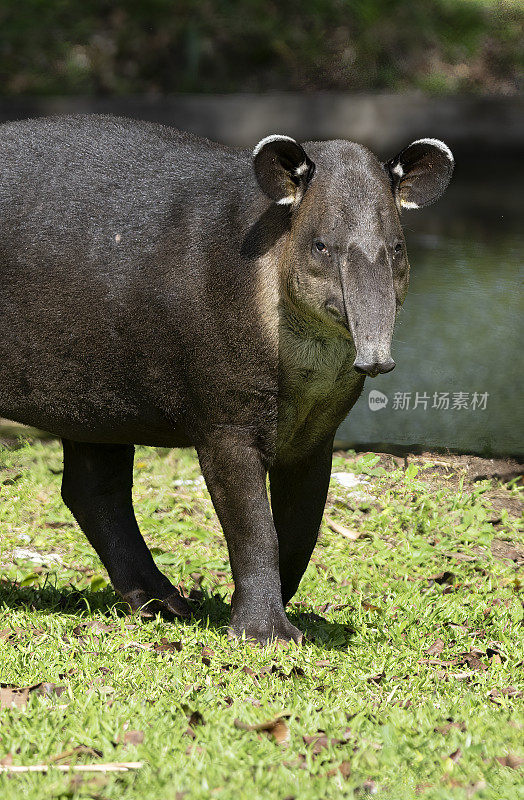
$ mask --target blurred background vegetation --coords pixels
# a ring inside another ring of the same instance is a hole
[[[88,94],[94,95],[295,90],[390,91],[421,90],[432,93],[514,94],[521,88],[524,65],[524,3],[520,0],[285,0],[130,0],[3,0],[0,9],[0,95]]]

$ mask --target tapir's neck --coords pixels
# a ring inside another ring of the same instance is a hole
[[[357,398],[364,380],[354,370],[355,349],[351,340],[339,335],[329,335],[329,331],[313,323],[295,306],[281,303],[279,310],[278,352],[279,374],[277,441],[277,452],[279,460],[290,461],[303,455],[312,450],[333,433]]]

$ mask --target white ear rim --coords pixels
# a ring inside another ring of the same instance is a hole
[[[401,207],[408,209],[418,209],[420,206],[416,203],[412,201],[405,201],[401,199],[400,202]]]
[[[440,140],[432,138],[422,138],[415,141],[411,143],[412,145],[421,144],[427,144],[432,145],[436,147],[442,151],[454,165],[454,158],[452,153],[449,147],[445,143]]]
[[[257,143],[253,151],[253,157],[256,157],[263,147],[269,143],[274,141],[283,140],[292,142],[297,144],[296,140],[291,137],[286,135],[277,134],[273,134],[265,137]]]
[[[401,178],[403,177],[404,173],[404,171],[400,163],[398,163],[393,167],[392,172],[394,173]]]
[[[298,177],[303,174],[308,170],[308,165],[306,161],[304,161],[294,170],[294,174]]]
[[[252,157],[255,158],[268,143],[279,141],[286,141],[291,142],[300,147],[295,139],[289,136],[281,134],[273,134],[267,136],[260,140],[253,150]],[[275,203],[282,206],[290,205],[298,205],[302,199],[303,193],[303,188],[302,191],[297,190],[296,194],[285,196]],[[306,159],[294,169],[293,173],[297,178],[303,175],[309,170],[309,164]]]

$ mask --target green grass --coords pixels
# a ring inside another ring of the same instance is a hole
[[[166,800],[202,798],[287,798],[308,799],[375,796],[387,800],[478,798],[501,800],[523,797],[523,723],[522,570],[522,538],[516,514],[517,488],[489,481],[470,483],[463,476],[420,459],[406,470],[387,457],[335,456],[334,470],[359,473],[366,481],[356,497],[333,480],[327,510],[329,517],[362,535],[353,542],[323,526],[318,545],[289,615],[310,637],[303,647],[255,647],[226,639],[231,581],[225,545],[208,496],[200,482],[174,486],[174,480],[195,480],[199,474],[195,453],[138,448],[134,500],[141,529],[163,571],[195,595],[195,619],[185,624],[158,618],[148,622],[124,614],[98,560],[59,498],[61,455],[57,442],[33,440],[0,450],[0,510],[2,581],[0,589],[0,682],[22,688],[44,681],[66,688],[61,694],[30,692],[27,707],[0,710],[0,758],[17,765],[48,764],[53,757],[82,744],[98,751],[65,758],[59,763],[142,761],[137,772],[74,775],[51,769],[48,774],[0,774],[0,796],[4,800],[62,798]],[[287,712],[288,746],[263,733],[239,729],[234,722],[257,723]],[[13,556],[16,547],[43,554],[44,565]],[[143,742],[126,743],[125,731],[141,731]],[[163,637],[178,648],[158,649]],[[315,745],[308,737],[326,735]],[[436,642],[434,655],[425,651]]]

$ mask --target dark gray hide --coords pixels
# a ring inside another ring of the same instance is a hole
[[[298,640],[301,633],[288,622],[283,607],[296,590],[315,543],[327,492],[334,432],[360,394],[365,376],[394,368],[389,351],[396,310],[407,290],[408,265],[399,217],[400,208],[420,206],[439,197],[450,179],[453,163],[448,147],[435,140],[419,140],[384,166],[365,148],[345,141],[299,144],[284,136],[268,136],[253,151],[235,150],[160,126],[111,117],[79,116],[11,123],[0,126],[0,415],[58,434],[64,441],[63,497],[105,565],[117,591],[136,609],[146,603],[187,617],[189,605],[157,569],[136,525],[131,499],[133,445],[196,446],[204,476],[226,536],[236,588],[232,605],[232,630],[263,641],[273,636]],[[271,507],[264,481],[270,471]]]

